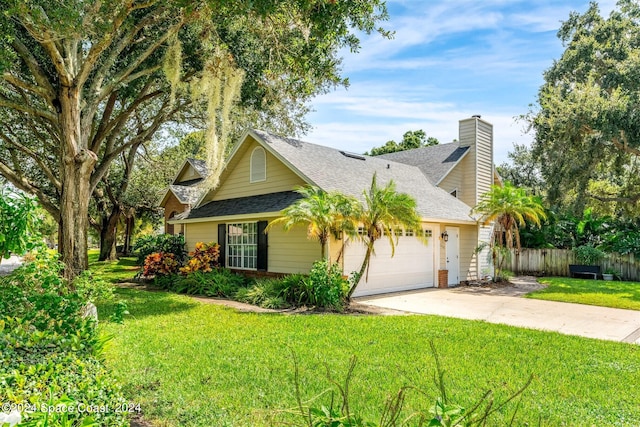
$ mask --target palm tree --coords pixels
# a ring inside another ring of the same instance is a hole
[[[353,198],[337,192],[327,192],[315,186],[299,187],[294,190],[304,197],[298,200],[282,211],[282,216],[271,222],[267,227],[266,231],[281,223],[286,231],[297,225],[306,225],[308,238],[318,240],[321,245],[321,257],[326,258],[326,245],[331,235],[337,238],[341,231],[351,235],[355,229],[352,212],[357,201]]]
[[[392,257],[395,252],[396,239],[393,232],[394,229],[401,226],[408,229],[418,228],[420,221],[420,217],[417,212],[415,199],[405,193],[398,193],[394,182],[390,181],[385,187],[378,187],[376,174],[374,173],[369,191],[363,191],[364,201],[355,217],[364,229],[364,233],[361,237],[367,247],[364,260],[356,278],[347,297],[351,296],[366,270],[366,281],[368,277],[368,269],[372,254],[375,254],[374,247],[376,240],[386,236],[392,248]]]
[[[504,186],[493,185],[490,191],[484,194],[478,204],[473,208],[473,212],[481,215],[481,221],[486,225],[495,222],[493,234],[490,244],[494,265],[500,273],[501,267],[496,263],[500,249],[514,249],[514,243],[517,250],[521,250],[519,229],[528,221],[539,227],[542,220],[546,219],[546,214],[539,197],[528,195],[524,189],[514,187],[510,182],[505,182]]]

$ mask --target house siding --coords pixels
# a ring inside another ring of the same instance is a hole
[[[268,260],[267,271],[275,273],[308,273],[315,260],[320,259],[320,243],[307,239],[305,227],[295,227],[287,232],[281,226],[277,226],[268,231]],[[226,242],[218,242],[218,225],[222,223],[218,221],[187,223],[185,235],[187,250],[193,251],[197,242],[217,242],[221,244]],[[256,222],[263,219],[255,219],[247,220],[237,219],[229,222]]]
[[[283,227],[277,226],[269,230],[268,268],[268,271],[282,273],[308,273],[315,261],[321,258],[320,253],[321,247],[319,242],[307,238],[306,230],[303,226],[293,228],[288,231],[284,231]]]
[[[441,224],[439,229],[444,231],[447,226],[454,227],[458,227],[459,231],[459,262],[460,274],[459,276],[461,281],[470,280],[476,280],[478,277],[478,258],[475,253],[476,248],[478,245],[478,236],[477,227],[473,225]],[[439,262],[439,269],[446,269],[446,259],[447,255],[446,250],[446,243],[440,237],[440,232],[436,235],[434,230],[434,238],[438,240],[439,251],[440,253],[438,258]]]
[[[493,181],[493,146],[492,142],[493,138],[493,127],[489,124],[478,120],[476,150],[477,154],[477,188],[478,202],[482,195],[489,191]]]
[[[457,198],[471,207],[475,206],[475,199],[476,189],[475,174],[472,172],[475,168],[475,152],[471,153],[468,153],[450,172],[440,183],[438,186],[446,191],[450,193],[454,190],[457,190]]]
[[[478,268],[477,257],[475,253],[476,248],[478,245],[478,234],[476,226],[460,226],[460,280],[476,280],[478,277]]]
[[[201,223],[191,223],[185,224],[185,238],[186,246],[188,251],[193,251],[196,243],[201,242],[209,243],[210,242],[215,242],[219,243],[218,240],[217,222],[203,222]]]
[[[304,181],[280,161],[269,152],[266,153],[266,180],[252,183],[250,181],[250,160],[253,149],[259,146],[256,141],[252,141],[243,151],[240,158],[235,166],[229,173],[220,186],[211,197],[206,199],[214,201],[272,193],[292,190],[294,187],[306,185]]]
[[[493,183],[493,126],[490,124],[478,118],[470,118],[459,121],[459,130],[460,146],[469,146],[470,150],[466,157],[471,163],[464,165],[461,163],[458,167],[465,171],[464,199],[461,198],[465,203],[472,207],[477,204],[482,194],[490,190],[490,187]],[[469,185],[472,180],[473,184]]]
[[[187,207],[187,205],[180,203],[180,202],[173,193],[170,193],[165,204],[164,209],[164,221],[165,233],[170,234],[179,234],[184,228],[179,224],[173,225],[173,230],[171,230],[171,226],[167,222],[173,213],[180,213],[184,212]],[[169,231],[173,231],[172,233]]]

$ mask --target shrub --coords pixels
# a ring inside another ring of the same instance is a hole
[[[281,295],[281,279],[264,278],[256,280],[256,282],[246,290],[241,290],[236,293],[236,298],[240,301],[265,308],[276,309],[289,307],[290,305]]]
[[[206,272],[199,271],[185,275],[172,274],[161,276],[157,276],[154,280],[154,284],[162,289],[174,292],[195,295],[201,295],[213,297],[218,297],[233,298],[240,287],[246,286],[246,280],[242,275],[236,274],[227,269],[216,269],[210,272]]]
[[[41,238],[37,230],[40,220],[37,214],[37,206],[35,200],[21,193],[14,192],[3,187],[0,191],[0,263],[3,258],[7,258],[13,253],[20,255],[26,251],[33,249]]]
[[[339,264],[335,263],[331,264],[326,260],[321,260],[314,263],[309,275],[304,281],[306,298],[302,300],[306,304],[327,308],[332,308],[338,310],[342,310],[346,301],[346,296],[349,289],[349,285],[343,274]]]
[[[189,253],[190,258],[187,262],[185,266],[180,269],[180,272],[187,274],[200,271],[205,272],[209,272],[220,265],[219,264],[220,246],[216,243],[212,242],[208,243],[198,242],[195,246],[195,250]]]
[[[180,265],[176,258],[175,254],[159,252],[160,253],[152,253],[146,257],[143,268],[143,275],[147,277],[172,274],[177,272]]]
[[[175,274],[169,274],[165,275],[156,275],[153,281],[154,285],[164,290],[171,291],[175,291],[175,287],[178,280],[180,280],[182,276]]]
[[[95,278],[90,270],[86,270],[74,279],[73,283],[73,287],[80,297],[87,302],[93,303],[100,302],[108,302],[114,299],[114,285],[102,279]]]
[[[594,265],[599,263],[606,255],[603,251],[593,246],[589,245],[583,245],[573,249],[574,254],[577,262],[584,265]]]
[[[117,384],[102,363],[102,350],[106,340],[98,335],[94,320],[82,317],[82,310],[91,296],[86,290],[77,290],[88,284],[88,275],[75,281],[76,289],[59,276],[62,267],[55,256],[45,251],[36,252],[34,262],[26,264],[18,269],[11,275],[0,279],[0,383],[0,401],[9,405],[28,402],[35,408],[64,400],[75,402],[79,404],[112,408],[110,412],[89,414],[70,413],[66,421],[58,414],[52,414],[47,421],[45,412],[22,413],[24,426],[45,426],[92,425],[127,426],[126,414],[115,412],[114,408],[122,407],[126,402]]]
[[[137,263],[142,266],[149,255],[153,253],[171,253],[179,263],[183,263],[186,259],[187,253],[185,249],[185,245],[184,236],[178,235],[161,234],[156,236],[145,236],[137,239],[133,247],[133,251],[137,254]]]

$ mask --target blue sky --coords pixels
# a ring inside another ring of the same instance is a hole
[[[556,35],[561,22],[568,18],[570,11],[585,12],[589,1],[505,0],[389,0],[388,4],[390,19],[382,26],[396,32],[392,40],[383,39],[380,35],[363,36],[361,51],[355,55],[344,51],[343,72],[350,80],[350,86],[316,98],[312,104],[315,111],[308,116],[313,128],[303,139],[312,142],[361,153],[390,139],[399,141],[407,130],[421,129],[445,143],[457,138],[458,120],[478,114],[494,125],[495,164],[505,161],[513,143],[531,142],[532,136],[523,133],[524,124],[515,118],[527,113],[543,80],[542,74],[562,53],[563,47]],[[615,0],[599,1],[601,12],[608,14],[615,6]]]

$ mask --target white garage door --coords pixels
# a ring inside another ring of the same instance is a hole
[[[430,287],[434,286],[434,264],[433,237],[429,237],[426,244],[414,236],[398,236],[398,242],[395,249],[395,256],[391,258],[391,247],[386,236],[374,242],[375,254],[371,258],[368,279],[363,278],[352,296],[362,296]],[[366,248],[364,243],[353,241],[347,244],[344,253],[344,271],[346,275],[354,271],[358,271],[364,259]],[[427,229],[428,234],[432,233]]]

